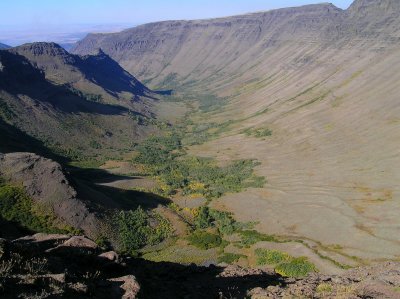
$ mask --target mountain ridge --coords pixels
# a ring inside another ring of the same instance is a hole
[[[151,91],[141,83],[133,76],[124,70],[113,60],[103,52],[90,56],[81,57],[69,53],[59,45],[55,43],[38,42],[38,43],[25,44],[11,49],[9,51],[23,56],[40,69],[44,71],[46,78],[57,84],[67,84],[89,93],[95,93],[100,94],[118,99],[121,92],[129,92],[135,97],[151,95]],[[112,76],[107,75],[112,71]],[[104,80],[105,75],[109,80]]]
[[[366,20],[355,15],[358,7],[363,7],[363,2],[356,1],[348,10],[342,10],[331,4],[317,4],[291,8],[287,8],[230,17],[204,20],[186,21],[166,21],[147,24],[125,30],[119,33],[103,34],[90,34],[76,44],[70,52],[82,55],[89,54],[100,48],[123,66],[127,70],[136,74],[143,80],[153,80],[152,84],[156,86],[171,74],[175,73],[182,78],[189,78],[191,73],[195,73],[198,80],[202,80],[204,71],[204,78],[209,77],[212,70],[217,71],[226,66],[221,62],[237,60],[242,63],[248,63],[256,55],[260,55],[274,45],[288,43],[304,43],[320,45],[322,47],[339,47],[351,40],[361,39],[363,44],[367,43],[370,38],[378,39],[387,44],[397,43],[400,29],[399,21],[395,18],[390,19],[392,31],[377,29],[377,25],[388,18],[379,14]],[[214,61],[211,57],[218,57]],[[248,52],[253,52],[249,57]]]
[[[139,118],[152,118],[155,100],[136,94],[128,94],[125,99],[111,98],[114,102],[110,103],[100,96],[97,89],[87,89],[87,86],[98,86],[95,82],[82,86],[81,80],[74,84],[69,75],[74,75],[73,67],[69,68],[67,72],[58,77],[52,72],[59,69],[63,59],[69,60],[73,56],[54,56],[62,60],[53,60],[51,55],[45,57],[45,61],[36,60],[41,63],[42,69],[32,65],[36,58],[28,56],[31,60],[15,52],[21,49],[11,50],[0,51],[0,115],[4,121],[33,137],[43,142],[59,154],[73,156],[93,156],[97,152],[104,150],[103,146],[118,148],[126,148],[128,144],[132,145],[133,140],[139,140],[149,133],[157,130],[153,125],[139,125]],[[95,76],[99,81],[103,80],[104,69],[100,62],[100,68],[95,64],[86,62],[85,64],[91,71],[90,75]],[[127,81],[121,81],[116,75],[109,83],[117,82],[126,86],[132,82],[136,83],[131,75],[126,75]],[[81,150],[69,142],[70,137],[80,143]],[[114,93],[118,84],[109,85]],[[38,58],[43,58],[41,51],[39,51]],[[96,72],[99,68],[103,72]],[[117,72],[121,70],[118,65]],[[47,80],[52,77],[53,81]]]
[[[5,44],[1,43],[0,44],[0,50],[2,50],[11,48],[12,47]]]

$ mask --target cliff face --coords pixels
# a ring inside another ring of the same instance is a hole
[[[199,80],[225,67],[237,67],[241,64],[248,62],[252,57],[249,52],[253,55],[263,55],[264,50],[274,44],[290,40],[302,41],[323,39],[327,38],[325,34],[341,16],[341,10],[329,4],[313,5],[297,8],[291,8],[219,19],[192,21],[170,21],[143,25],[116,34],[90,34],[83,40],[79,42],[72,52],[78,54],[89,54],[99,48],[116,60],[129,71],[134,72],[143,79],[158,77],[154,81],[160,80],[162,76],[171,73],[176,73],[183,77],[195,74]]]
[[[330,4],[309,5],[295,8],[289,8],[226,18],[195,21],[172,21],[148,24],[113,34],[90,34],[76,45],[72,52],[79,54],[88,54],[100,48],[128,70],[136,74],[142,79],[154,79],[155,84],[170,74],[177,74],[179,79],[200,81],[216,73],[221,77],[226,78],[239,71],[249,71],[251,62],[262,57],[266,58],[269,51],[280,51],[287,47],[297,47],[305,44],[311,47],[318,45],[322,47],[342,47],[355,39],[363,38],[362,47],[366,47],[365,42],[372,38],[389,43],[398,42],[400,21],[393,17],[398,13],[400,5],[391,0],[379,1],[356,1],[346,12]],[[398,25],[396,28],[387,28]]]

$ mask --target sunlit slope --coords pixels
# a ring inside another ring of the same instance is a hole
[[[350,263],[354,256],[370,259],[397,258],[400,254],[399,220],[400,174],[400,2],[393,0],[376,1],[358,0],[347,10],[342,11],[329,4],[307,6],[214,20],[164,22],[145,25],[116,34],[90,35],[77,46],[75,53],[86,54],[100,48],[140,78],[150,80],[151,86],[164,85],[191,93],[213,93],[228,97],[228,104],[215,113],[194,118],[199,122],[232,122],[221,136],[202,145],[190,148],[193,154],[216,157],[222,161],[241,158],[255,158],[262,162],[256,171],[267,178],[268,182],[264,189],[226,196],[212,204],[234,212],[238,220],[259,221],[258,228],[264,232],[295,236],[320,242],[330,256],[342,255],[343,262]],[[244,134],[245,129],[271,129],[272,136],[258,138]]]
[[[398,218],[400,191],[398,183],[400,176],[400,132],[399,77],[400,58],[397,50],[371,59],[363,52],[363,59],[358,61],[345,60],[337,66],[323,69],[317,66],[299,72],[289,71],[287,77],[238,99],[230,108],[230,115],[241,112],[234,107],[242,107],[243,121],[236,124],[226,136],[193,149],[198,154],[217,156],[221,159],[256,158],[263,162],[257,171],[269,179],[264,191],[254,190],[249,193],[227,196],[220,202],[243,220],[258,219],[263,230],[283,234],[292,234],[309,237],[327,244],[339,244],[346,247],[347,254],[368,257],[394,257],[399,254]],[[272,130],[272,136],[261,139],[240,133],[249,128],[267,128]],[[340,65],[345,69],[338,71]],[[263,114],[256,114],[267,109]]]

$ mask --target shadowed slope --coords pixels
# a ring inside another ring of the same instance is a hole
[[[26,58],[37,67],[44,71],[46,78],[58,84],[68,84],[84,92],[106,96],[105,93],[116,99],[123,97],[123,93],[129,93],[132,99],[151,94],[149,90],[135,78],[123,69],[114,61],[100,50],[95,55],[82,57],[71,54],[55,43],[34,43],[32,44],[27,44],[11,49],[10,52],[19,54]]]
[[[92,155],[101,151],[103,147],[111,147],[115,150],[126,149],[132,146],[133,141],[141,138],[155,129],[151,127],[139,126],[137,121],[133,116],[135,112],[125,107],[94,102],[74,93],[64,85],[57,85],[47,80],[44,73],[38,69],[33,67],[25,57],[5,51],[0,51],[0,58],[1,67],[0,74],[0,116],[7,123],[46,143],[51,148],[61,154],[77,158]],[[147,107],[142,104],[142,110],[150,114]],[[73,139],[74,143],[69,142]]]

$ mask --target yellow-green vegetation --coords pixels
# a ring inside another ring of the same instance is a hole
[[[34,203],[32,199],[28,196],[22,187],[7,184],[0,179],[0,217],[7,221],[10,221],[18,224],[22,228],[32,232],[55,233],[75,233],[79,232],[75,229],[66,225],[64,226],[56,225],[56,216],[51,213],[51,212],[44,209],[40,209],[39,205]]]
[[[256,244],[256,243],[264,241],[273,242],[280,242],[274,236],[270,235],[262,234],[255,230],[240,230],[239,233],[241,237],[241,241],[240,245],[245,247],[248,248],[252,245]]]
[[[306,257],[301,257],[297,258],[294,258],[286,262],[282,263],[275,267],[275,271],[279,274],[283,276],[290,277],[303,277],[307,275],[312,272],[316,271],[315,265],[308,261]]]
[[[218,258],[218,262],[221,263],[223,263],[232,264],[236,262],[241,258],[246,258],[246,256],[241,254],[229,253],[224,253],[223,255]]]
[[[208,199],[217,198],[228,192],[239,192],[250,187],[262,187],[265,183],[264,177],[260,177],[255,175],[253,170],[259,163],[253,160],[238,160],[229,165],[224,167],[220,167],[211,159],[192,157],[184,157],[186,154],[182,146],[182,134],[175,132],[171,132],[163,136],[152,136],[136,147],[138,154],[134,161],[145,165],[149,174],[158,178],[161,183],[159,192],[168,196],[180,191],[185,195],[194,194],[200,194]]]
[[[256,138],[260,138],[272,136],[272,132],[270,129],[266,128],[262,128],[256,129],[249,128],[241,132],[247,135],[247,136],[251,136]]]
[[[283,262],[287,261],[291,258],[287,253],[276,250],[260,249],[256,249],[255,252],[257,257],[256,261],[258,265],[277,265]]]
[[[274,266],[276,272],[282,276],[291,277],[303,277],[312,272],[315,272],[316,270],[315,266],[305,257],[293,257],[286,253],[275,250],[263,249],[256,249],[255,253],[257,257],[257,265],[270,265]]]
[[[316,292],[323,295],[327,295],[333,291],[333,288],[331,284],[326,283],[322,283],[318,285],[316,289]]]
[[[194,231],[188,238],[188,242],[189,240],[190,244],[200,249],[205,250],[218,247],[222,245],[222,239],[219,235],[210,233],[205,231]]]
[[[214,248],[207,250],[203,250],[192,246],[188,246],[185,244],[181,244],[177,245],[172,245],[157,251],[153,251],[145,253],[141,256],[145,259],[155,262],[171,262],[176,263],[189,264],[194,263],[200,265],[210,261],[214,262],[217,261],[218,253],[219,248]]]
[[[158,214],[154,213],[151,216],[144,211],[140,206],[136,210],[126,211],[120,211],[113,217],[116,225],[116,233],[119,250],[126,253],[134,254],[135,251],[147,245],[154,245],[160,242],[169,236],[172,231],[172,227],[168,220],[167,220]]]

